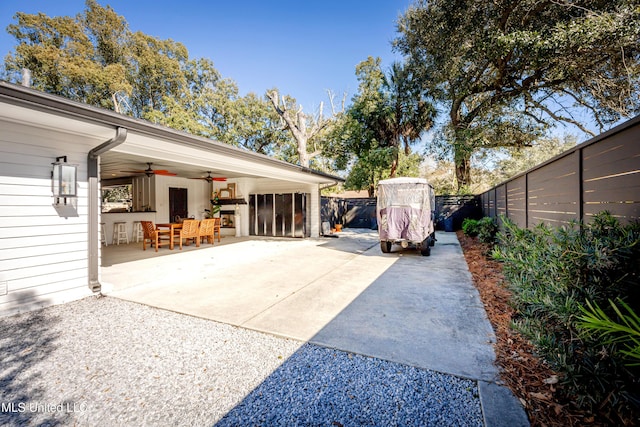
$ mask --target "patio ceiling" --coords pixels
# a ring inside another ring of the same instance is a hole
[[[336,182],[339,178],[320,173],[261,155],[217,142],[196,138],[192,141],[178,141],[159,135],[145,135],[134,130],[129,131],[125,142],[113,148],[101,156],[101,179],[111,179],[129,176],[142,176],[143,173],[131,173],[132,170],[143,170],[149,168],[147,163],[152,162],[151,168],[155,170],[162,169],[167,170],[182,178],[204,178],[210,170],[213,178],[238,178],[243,177],[262,178],[306,183],[325,184]],[[189,135],[180,134],[185,138],[193,138]]]
[[[210,165],[212,163],[198,162],[195,164],[186,164],[164,159],[155,158],[148,155],[137,155],[118,152],[112,150],[106,153],[101,156],[101,179],[104,180],[136,176],[142,176],[145,174],[129,172],[135,170],[143,170],[149,168],[147,163],[152,162],[151,168],[154,170],[167,170],[183,178],[205,178],[210,170],[213,178],[237,178],[247,176],[233,171],[221,169]]]

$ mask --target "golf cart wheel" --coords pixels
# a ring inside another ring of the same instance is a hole
[[[422,256],[430,256],[431,250],[430,244],[426,244],[422,246],[421,251]]]
[[[391,242],[387,241],[381,241],[380,243],[381,251],[384,253],[389,253],[391,250],[391,246],[392,246]]]
[[[435,234],[434,232],[430,237],[429,246],[433,247],[434,246],[436,241]]]

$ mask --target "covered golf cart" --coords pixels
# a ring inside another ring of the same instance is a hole
[[[432,187],[425,178],[393,178],[380,181],[378,185],[377,208],[376,207],[381,250],[385,253],[390,252],[393,244],[398,244],[405,248],[411,246],[416,248],[425,256],[430,256],[431,246],[435,245],[435,229],[434,225],[435,211],[435,195]]]

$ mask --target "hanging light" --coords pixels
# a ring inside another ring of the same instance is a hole
[[[52,189],[53,195],[56,199],[56,204],[60,204],[60,198],[64,198],[64,203],[67,204],[67,198],[73,198],[77,197],[77,165],[71,165],[67,163],[67,156],[56,157],[56,161],[53,163],[52,178]]]

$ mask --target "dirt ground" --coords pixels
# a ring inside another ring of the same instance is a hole
[[[568,405],[562,405],[557,401],[558,375],[534,355],[533,348],[528,341],[510,327],[513,311],[509,303],[510,293],[503,284],[504,280],[501,264],[485,256],[486,247],[475,239],[466,236],[459,230],[457,234],[476,287],[485,306],[488,317],[494,328],[496,335],[495,351],[498,364],[501,370],[501,379],[520,400],[528,414],[532,426],[579,426],[586,425],[595,426],[600,425],[592,415],[572,410]]]

